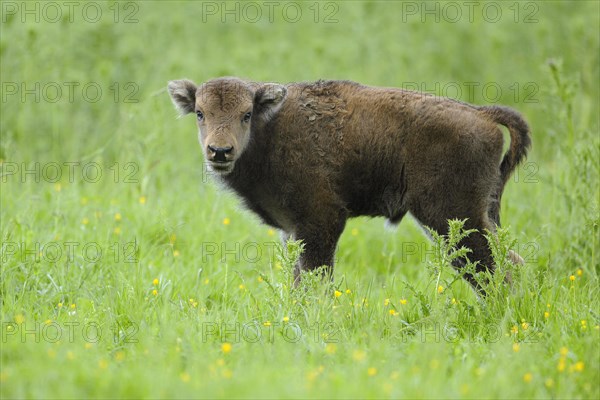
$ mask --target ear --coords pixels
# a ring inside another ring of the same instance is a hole
[[[287,94],[287,89],[282,85],[274,83],[265,83],[256,90],[254,97],[254,103],[256,108],[260,111],[269,111],[270,114],[275,113],[281,106]]]
[[[182,116],[183,115],[194,112],[195,106],[195,94],[198,86],[193,82],[184,78],[183,80],[168,81],[168,91],[171,97],[173,103]]]

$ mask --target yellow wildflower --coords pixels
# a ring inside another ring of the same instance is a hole
[[[569,351],[567,347],[561,347],[560,351],[559,349],[560,354],[562,357],[566,357],[567,356]]]
[[[225,225],[229,225],[231,221],[230,222],[230,218],[227,218],[227,217],[223,219],[222,223]]]
[[[343,293],[337,290],[334,292],[334,296],[337,298],[341,296],[342,294]]]
[[[361,361],[366,357],[366,353],[364,351],[360,350],[354,350],[353,354],[352,356],[355,361]]]
[[[232,344],[226,342],[221,345],[221,349],[224,354],[228,354],[232,349]]]

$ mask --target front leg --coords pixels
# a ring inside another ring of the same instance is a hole
[[[310,271],[325,265],[327,274],[331,279],[333,275],[334,258],[337,243],[344,229],[347,217],[347,213],[342,210],[333,210],[325,215],[321,215],[320,218],[314,218],[303,221],[301,225],[297,227],[294,237],[304,242],[304,249],[296,266],[294,272],[294,284],[298,285],[303,271]]]

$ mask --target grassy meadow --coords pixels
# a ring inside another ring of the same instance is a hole
[[[0,2],[1,111],[0,122],[1,347],[0,398],[600,398],[599,234],[600,212],[599,57],[600,5],[597,1],[417,2],[223,2],[173,1]],[[328,285],[315,276],[307,276],[301,289],[292,291],[290,274],[301,245],[292,242],[279,246],[279,235],[243,208],[234,195],[219,188],[204,168],[193,116],[178,119],[165,88],[168,80],[187,77],[198,82],[225,75],[277,82],[348,79],[371,85],[404,87],[451,97],[476,104],[505,104],[522,112],[532,129],[533,148],[503,193],[501,241],[494,250],[499,271],[490,281],[490,296],[480,300],[449,266],[460,225],[453,222],[453,235],[431,242],[409,216],[394,230],[385,228],[383,219],[351,219],[339,243],[334,282]],[[521,268],[509,265],[504,257],[511,247],[527,260]],[[508,270],[514,279],[512,288],[499,283]]]

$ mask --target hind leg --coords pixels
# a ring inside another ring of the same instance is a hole
[[[495,268],[490,248],[484,234],[487,230],[491,232],[495,231],[494,225],[489,218],[487,205],[476,206],[472,204],[467,207],[455,207],[458,209],[453,209],[450,207],[440,210],[432,210],[428,213],[427,210],[417,208],[410,211],[420,223],[433,229],[438,233],[442,235],[448,235],[448,219],[466,219],[464,229],[477,229],[472,233],[461,241],[458,245],[459,247],[463,246],[469,248],[471,251],[467,256],[468,260],[472,262],[477,262],[476,268],[476,272],[487,271],[493,272]],[[453,262],[453,267],[460,272],[463,272],[463,277],[467,281],[477,290],[481,292],[482,290],[481,286],[471,273],[464,273],[464,269],[467,259],[458,259]]]
[[[459,242],[458,247],[463,246],[471,250],[466,257],[468,259],[458,259],[453,265],[460,273],[468,261],[477,262],[475,269],[475,273],[488,271],[492,274],[496,268],[493,260],[492,253],[487,240],[485,236],[486,230],[490,232],[494,232],[494,228],[487,215],[484,215],[478,218],[475,216],[467,220],[465,224],[465,229],[475,229],[477,230]],[[463,277],[477,290],[481,293],[482,289],[480,284],[471,273],[464,273]]]
[[[489,219],[496,227],[500,227],[500,200],[501,202],[500,196],[496,195],[493,195],[490,200],[490,203],[488,209],[488,215]]]
[[[494,224],[496,228],[500,227],[500,211],[501,193],[498,192],[498,194],[492,196],[488,208],[488,213],[489,219],[493,225]],[[524,265],[524,260],[519,254],[512,250],[509,250],[508,257],[512,264],[519,265]],[[506,279],[510,281],[510,277]]]

